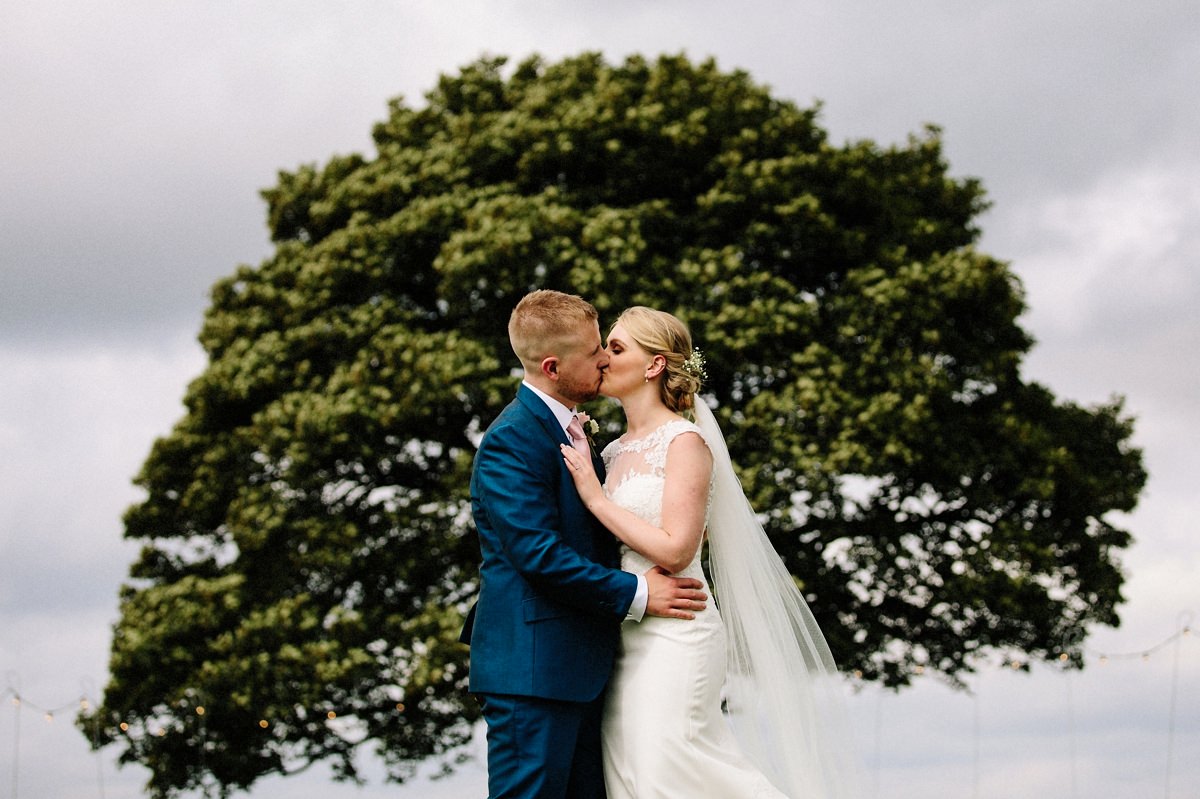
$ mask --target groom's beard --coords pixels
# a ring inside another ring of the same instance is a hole
[[[560,395],[574,403],[578,404],[592,401],[598,396],[603,379],[603,373],[593,383],[586,383],[581,381],[567,380],[560,379],[558,385],[558,391]]]

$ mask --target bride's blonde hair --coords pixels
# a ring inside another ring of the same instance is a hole
[[[671,314],[644,306],[633,306],[622,313],[613,325],[620,324],[635,343],[649,354],[662,356],[667,363],[660,382],[660,389],[663,402],[672,412],[681,413],[693,410],[694,396],[701,388],[701,376],[685,368],[685,363],[692,355],[693,349],[691,333],[683,322]]]

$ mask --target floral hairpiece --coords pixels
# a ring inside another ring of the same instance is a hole
[[[682,362],[682,370],[692,377],[702,382],[707,379],[707,374],[705,368],[705,359],[702,351],[697,348],[693,348],[692,353]]]

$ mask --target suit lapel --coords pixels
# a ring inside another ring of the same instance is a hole
[[[554,442],[570,445],[571,441],[546,403],[525,385],[521,384],[518,391],[517,399],[538,421],[545,432]],[[605,471],[602,460],[593,445],[589,447],[594,468],[598,476],[603,480]]]
[[[556,443],[570,443],[568,437],[551,410],[544,401],[526,386],[522,384],[519,389],[517,399],[537,420],[545,432]]]

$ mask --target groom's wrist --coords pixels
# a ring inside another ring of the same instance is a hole
[[[644,617],[648,603],[648,585],[645,576],[641,574],[636,574],[637,586],[634,597],[626,614],[625,620],[640,622]]]

